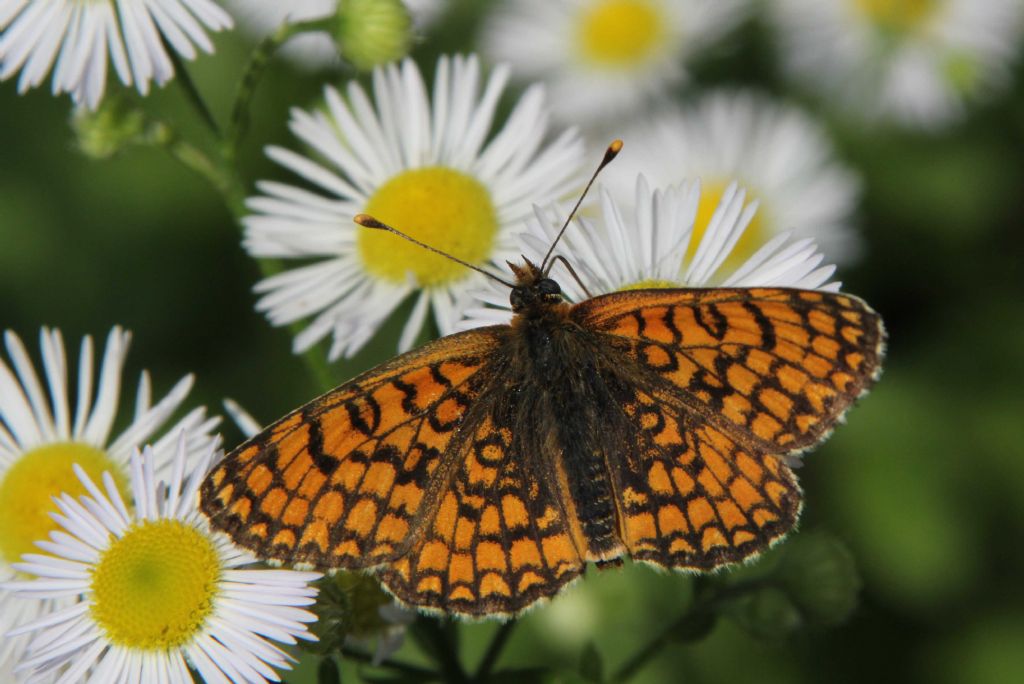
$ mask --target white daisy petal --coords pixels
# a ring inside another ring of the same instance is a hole
[[[479,284],[481,276],[416,246],[354,224],[353,215],[370,211],[418,239],[487,269],[503,270],[513,227],[529,214],[531,203],[566,199],[581,186],[582,145],[576,132],[567,131],[547,144],[548,118],[541,89],[531,89],[523,96],[502,128],[495,129],[495,112],[509,74],[501,65],[485,77],[476,56],[440,57],[434,83],[429,89],[411,59],[375,70],[371,96],[356,82],[349,85],[346,98],[332,88],[325,89],[326,110],[292,112],[292,130],[318,157],[270,147],[267,155],[314,186],[316,191],[269,182],[257,184],[262,195],[249,199],[243,246],[255,257],[301,259],[307,262],[257,283],[258,307],[275,326],[312,318],[293,343],[298,353],[331,336],[329,357],[350,356],[364,346],[399,304],[416,289],[421,289],[398,344],[404,350],[417,338],[430,312],[443,335],[452,332],[467,299],[466,292]]]
[[[11,509],[0,507],[8,542],[14,543],[0,558],[0,581],[7,581],[22,555],[34,570],[40,561],[32,551],[37,547],[51,554],[61,549],[70,563],[94,563],[111,530],[124,531],[131,516],[118,491],[112,471],[124,482],[132,449],[139,442],[169,429],[170,418],[183,404],[192,382],[190,375],[177,384],[171,392],[150,407],[152,389],[144,372],[136,396],[136,411],[121,434],[110,437],[122,394],[121,379],[130,335],[119,328],[111,330],[99,372],[99,387],[95,394],[92,338],[83,339],[79,356],[76,407],[69,407],[68,366],[61,331],[43,328],[40,334],[44,383],[33,367],[28,351],[12,331],[5,334],[10,366],[0,357],[0,483],[17,490],[24,500],[2,502]],[[66,583],[36,586],[36,598],[29,601],[15,599],[9,589],[0,588],[0,632],[5,632],[77,600],[81,589]],[[218,419],[205,419],[205,409],[199,407],[173,426],[175,440],[181,431],[189,448],[208,447],[215,441],[211,432]],[[10,670],[27,643],[24,638],[0,642],[0,673]],[[66,488],[89,494],[87,506],[67,497],[51,501]],[[157,449],[157,460],[170,465],[171,449]],[[83,489],[75,473],[89,474],[89,488]],[[61,524],[75,531],[75,537],[54,527]],[[74,575],[70,565],[55,574]],[[102,477],[103,489],[91,485]],[[156,441],[161,447],[169,434]],[[24,511],[39,511],[28,517]],[[48,504],[54,513],[46,514]]]
[[[698,178],[702,181],[702,195],[696,228],[698,237],[706,229],[708,220],[728,184],[735,179],[759,205],[757,216],[735,253],[734,260],[750,257],[757,246],[786,231],[798,238],[812,237],[830,259],[848,263],[859,254],[859,240],[852,224],[861,184],[854,172],[840,163],[824,128],[809,115],[800,110],[753,91],[723,90],[708,92],[691,105],[683,108],[667,107],[641,117],[623,131],[624,149],[603,178],[619,205],[628,206],[633,201],[636,175],[643,174],[658,188]]]
[[[67,590],[80,593],[81,601],[28,622],[12,633],[31,635],[22,665],[38,677],[57,675],[60,681],[79,681],[87,671],[95,681],[189,682],[186,660],[209,682],[254,682],[280,681],[276,670],[287,669],[294,660],[275,644],[295,644],[297,639],[314,639],[306,625],[317,618],[303,607],[311,604],[317,592],[310,585],[320,573],[243,569],[237,567],[251,563],[251,556],[240,554],[222,535],[211,531],[205,518],[198,513],[196,489],[208,472],[212,454],[188,455],[185,437],[180,438],[167,483],[156,478],[155,452],[149,448],[131,457],[133,511],[127,531],[111,525],[118,503],[107,500],[102,490],[90,481],[80,502],[65,496],[60,499],[67,524],[62,535],[55,534],[49,550],[55,557],[31,556],[18,569],[32,578],[3,584],[19,596],[38,598],[62,596]],[[138,601],[152,602],[151,606],[130,605],[111,597],[129,589],[118,583],[133,582],[129,573],[107,571],[108,565],[138,552],[148,559],[155,553],[165,553],[159,568],[173,568],[163,580],[145,586],[172,586],[145,594],[143,586],[130,587]],[[81,543],[93,544],[101,536],[97,557],[89,562],[79,561]],[[177,597],[173,590],[177,582],[190,582],[210,593],[197,599],[191,589]],[[171,639],[160,648],[141,648],[119,635],[127,633],[145,642]],[[188,473],[187,462],[199,462],[199,468]],[[97,616],[104,615],[101,628]]]
[[[495,10],[486,24],[479,45],[493,60],[510,63],[518,79],[541,80],[550,90],[555,113],[561,121],[592,124],[599,121],[620,121],[631,113],[645,109],[688,78],[685,65],[695,55],[733,28],[743,17],[748,4],[740,0],[510,0]]]
[[[211,0],[96,0],[84,3],[79,0],[52,0],[38,3],[8,2],[0,11],[0,78],[7,79],[20,71],[19,92],[38,86],[52,69],[52,89],[54,94],[69,93],[76,103],[95,109],[104,95],[109,57],[120,80],[126,85],[135,85],[141,94],[147,94],[150,80],[163,84],[173,75],[173,65],[164,48],[165,41],[181,57],[191,60],[196,56],[195,45],[207,53],[213,50],[206,31],[219,31],[231,26],[231,17]]]
[[[1024,34],[1024,4],[1016,0],[932,0],[925,2],[853,2],[849,0],[822,0],[810,3],[799,0],[780,0],[767,4],[777,35],[778,50],[788,75],[796,83],[822,95],[844,115],[853,114],[871,120],[885,120],[916,128],[936,129],[962,118],[967,101],[981,99],[1003,88],[1011,79],[1010,69]]]
[[[690,246],[699,201],[700,183],[688,182],[653,191],[643,175],[635,179],[634,196],[627,210],[615,202],[610,191],[601,188],[601,210],[596,217],[576,218],[562,238],[555,253],[565,255],[580,276],[591,296],[639,287],[673,287],[700,288],[724,286],[769,286],[837,290],[838,284],[827,282],[835,267],[820,265],[823,259],[812,239],[790,242],[788,236],[778,236],[733,270],[726,265],[757,210],[757,202],[746,203],[744,190],[734,183],[725,190],[708,228],[694,249]],[[541,263],[571,207],[553,206],[544,209],[538,208],[527,224],[527,232],[520,235],[521,252],[534,263]],[[512,314],[506,290],[489,283],[472,294],[484,306],[469,308],[457,327],[463,329],[509,322]],[[572,302],[589,297],[567,273],[557,276],[563,292]]]
[[[256,36],[268,35],[287,22],[294,23],[327,17],[337,12],[340,0],[294,0],[284,3],[274,0],[225,0],[224,4],[235,17],[243,29]],[[295,63],[306,68],[320,68],[338,64],[338,49],[331,37],[324,32],[301,34],[288,42],[283,53]],[[422,30],[428,27],[448,5],[448,0],[405,0],[403,4],[409,12],[414,28]]]

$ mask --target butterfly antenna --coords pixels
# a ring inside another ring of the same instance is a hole
[[[556,246],[577,212],[588,192],[599,174],[617,155],[622,149],[623,143],[620,139],[616,139],[609,145],[601,162],[598,167],[594,172],[573,208],[550,247],[540,267],[541,272],[546,274],[550,266],[548,263]]]
[[[389,232],[405,239],[427,250],[435,253],[482,274],[510,288],[515,285],[481,268],[445,252],[424,243],[404,233],[389,225],[383,223],[368,214],[359,214],[352,218],[354,222],[364,227]]]

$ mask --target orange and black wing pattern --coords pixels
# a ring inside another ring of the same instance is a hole
[[[583,573],[585,562],[581,555],[579,527],[559,487],[544,475],[552,460],[534,449],[541,425],[523,425],[515,432],[512,425],[528,411],[507,388],[505,376],[493,384],[494,392],[479,399],[471,425],[471,433],[452,456],[458,468],[440,496],[440,505],[408,554],[377,570],[382,583],[403,602],[450,614],[474,616],[512,615],[543,598],[553,597],[563,586]]]
[[[445,457],[482,385],[488,360],[498,344],[499,328],[487,328],[445,337],[369,371],[291,413],[226,456],[213,470],[201,487],[201,507],[214,526],[227,532],[235,542],[262,558],[323,567],[363,568],[380,565],[407,553],[425,522],[446,511],[444,492],[438,491],[456,465]]]
[[[705,569],[741,560],[760,552],[795,526],[801,504],[800,489],[784,458],[822,441],[848,408],[873,383],[879,373],[885,339],[881,319],[860,300],[849,295],[812,291],[764,288],[760,289],[641,290],[597,297],[573,307],[571,319],[603,340],[601,346],[625,357],[620,367],[628,368],[635,395],[624,404],[636,433],[636,450],[629,461],[613,468],[622,539],[632,557],[667,567]]]

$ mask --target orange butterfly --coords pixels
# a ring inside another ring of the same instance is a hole
[[[611,293],[570,305],[548,273],[552,259],[512,266],[512,322],[446,336],[374,368],[292,412],[226,456],[201,486],[202,508],[214,525],[263,558],[324,568],[372,569],[387,589],[406,604],[451,614],[476,616],[516,614],[581,575],[588,562],[610,562],[625,556],[672,569],[707,570],[755,556],[794,527],[801,509],[801,490],[785,459],[822,441],[850,406],[878,378],[885,334],[880,317],[858,298],[843,294],[780,288],[720,289],[654,289]],[[394,231],[363,215],[356,222]],[[601,167],[618,152],[617,140]]]

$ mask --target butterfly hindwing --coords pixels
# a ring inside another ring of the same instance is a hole
[[[581,574],[584,565],[571,519],[557,485],[542,475],[550,464],[551,455],[539,453],[534,446],[544,440],[535,430],[541,425],[515,425],[531,414],[531,398],[505,391],[509,367],[490,380],[490,391],[480,398],[462,428],[469,435],[449,457],[458,467],[440,495],[440,504],[409,553],[377,571],[383,584],[404,602],[450,614],[478,616],[517,613],[538,600],[553,596],[561,587]],[[510,361],[499,357],[494,363]]]
[[[448,447],[476,394],[482,369],[497,343],[494,329],[481,329],[443,338],[377,367],[296,410],[226,456],[205,481],[201,490],[203,511],[237,543],[264,558],[290,562],[304,562],[320,567],[371,567],[403,553],[422,519],[438,504],[436,486]]]
[[[619,502],[622,539],[631,558],[674,569],[708,570],[724,564],[738,562],[761,551],[794,527],[801,505],[800,490],[790,469],[778,458],[741,447],[723,431],[699,418],[677,396],[656,391],[638,391],[625,408],[634,421],[637,466],[617,472],[616,498]]]

